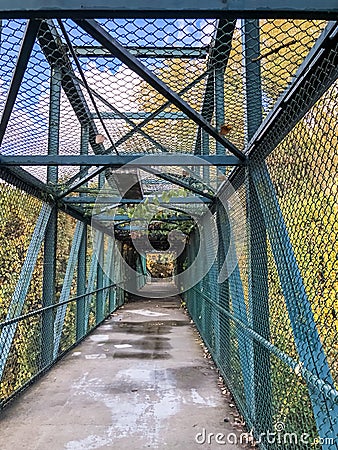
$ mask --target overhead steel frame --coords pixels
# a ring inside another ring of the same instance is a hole
[[[77,23],[99,40],[104,47],[131,67],[151,85],[157,89],[214,138],[218,144],[232,151],[239,160],[247,163],[248,168],[240,167],[232,171],[230,180],[239,183],[247,181],[250,231],[259,231],[258,248],[251,245],[250,262],[254,261],[258,254],[266,254],[266,229],[271,242],[287,304],[302,365],[301,370],[308,383],[319,432],[325,437],[332,432],[337,435],[337,416],[336,403],[327,395],[328,391],[334,392],[332,377],[318,336],[297,264],[276,195],[264,162],[265,157],[270,153],[338,77],[337,53],[331,50],[337,48],[337,23],[330,23],[300,68],[288,90],[279,100],[272,111],[259,127],[260,115],[257,106],[251,109],[250,105],[259,105],[258,100],[250,101],[251,97],[259,95],[259,70],[250,63],[251,55],[257,52],[257,47],[250,48],[245,45],[246,71],[247,124],[248,134],[247,158],[225,139],[217,135],[203,115],[193,111],[145,69],[132,53],[125,50],[94,22],[85,18]],[[245,33],[253,37],[257,31],[257,25],[252,18],[262,15],[256,3],[246,2],[241,3],[229,0],[226,5],[220,1],[214,1],[206,10],[205,5],[194,4],[194,12],[181,2],[181,10],[166,3],[157,2],[156,9],[149,8],[147,16],[172,16],[173,12],[180,16],[197,17],[201,16],[222,17],[225,11],[234,17],[239,15],[250,18],[245,22]],[[336,18],[338,11],[336,2],[325,0],[319,7],[318,2],[302,2],[289,4],[275,0],[260,4],[266,16],[293,17],[296,13],[297,17]],[[0,138],[2,139],[22,78],[37,31],[37,20],[28,23],[29,32],[25,37],[0,125]],[[253,334],[257,328],[255,308],[258,300],[265,305],[265,316],[268,316],[266,281],[266,261],[263,261],[260,274],[250,265],[250,304],[252,321],[251,325]],[[66,16],[80,7],[76,0],[68,3],[67,10],[61,5],[54,10],[44,10],[39,1],[31,0],[24,11],[15,5],[4,6],[0,16],[34,16],[39,10],[39,17]],[[34,189],[41,190],[47,195],[53,192],[18,167],[10,167],[5,161],[0,171],[6,179],[23,181]],[[92,3],[84,6],[81,13],[86,17],[107,14],[127,16],[121,4],[115,1],[113,7],[102,8]],[[93,127],[93,118],[82,96],[81,116],[83,125],[88,127],[92,147],[100,154],[103,150],[93,141],[96,131]],[[298,329],[299,318],[293,316],[293,311],[306,308],[306,326]],[[254,368],[270,363],[267,355],[254,353]],[[144,16],[137,3],[129,5],[128,14]],[[50,154],[52,158],[50,177],[60,161],[50,146]],[[303,83],[310,84],[313,94],[310,98],[302,88]],[[257,330],[264,339],[269,340],[268,320],[265,330]],[[69,76],[70,66],[67,61],[60,69],[64,69],[63,77]],[[215,105],[218,124],[222,117],[222,107]],[[81,211],[75,208],[69,210],[76,218],[81,218]],[[213,83],[220,89],[222,70]],[[252,205],[259,205],[257,217],[252,215]],[[255,378],[254,395],[259,396],[259,386]],[[255,402],[255,412],[256,419],[260,416],[259,405]],[[316,355],[312,356],[311,341],[316,343]],[[325,380],[323,391],[318,391],[319,380]],[[295,289],[302,294],[300,298],[289,293]],[[318,65],[324,68],[319,76],[315,72]],[[290,268],[290,273],[286,274],[281,269],[286,266]],[[44,36],[39,36],[40,42],[47,36],[44,29]],[[72,92],[81,92],[77,85]],[[53,29],[50,34],[48,40],[53,37]],[[333,447],[323,445],[324,450]],[[87,164],[83,158],[81,165]],[[258,46],[257,33],[255,41]],[[248,176],[243,176],[245,170]]]
[[[195,18],[221,18],[227,16],[248,18],[257,17],[281,17],[290,18],[294,17],[305,18],[322,18],[327,19],[331,17],[336,18],[338,11],[338,7],[335,0],[324,0],[319,3],[315,0],[304,1],[304,0],[287,1],[277,0],[229,0],[225,2],[221,0],[211,0],[206,4],[204,0],[197,0],[193,3],[188,0],[181,1],[171,0],[148,1],[143,3],[136,0],[131,0],[126,8],[124,0],[115,0],[111,2],[99,0],[69,0],[66,5],[62,0],[54,0],[52,5],[48,5],[42,0],[27,0],[24,5],[18,0],[11,1],[5,0],[1,6],[1,17],[5,18],[22,17],[39,17],[43,18],[58,17],[123,17],[142,17]]]

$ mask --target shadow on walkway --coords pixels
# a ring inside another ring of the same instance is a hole
[[[3,411],[1,423],[1,450],[25,449],[34,450],[144,449],[230,449],[241,448],[235,445],[219,445],[211,437],[211,444],[203,443],[203,434],[198,435],[201,445],[196,442],[195,437],[205,429],[207,433],[236,433],[231,424],[224,422],[224,417],[232,417],[233,409],[228,406],[217,385],[218,379],[214,365],[205,358],[196,333],[189,318],[180,306],[180,297],[174,296],[158,300],[146,298],[137,299],[127,304],[106,321],[61,361],[46,375]],[[167,289],[170,296],[170,287],[155,283],[143,289],[142,296],[150,289]]]

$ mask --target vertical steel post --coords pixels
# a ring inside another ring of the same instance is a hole
[[[89,325],[90,314],[91,310],[91,306],[93,294],[91,294],[95,288],[97,277],[97,267],[98,263],[97,256],[96,252],[93,252],[88,276],[88,280],[86,292],[85,303],[85,322],[86,332],[87,332]],[[95,233],[95,239],[98,239],[97,245],[101,246],[100,241],[103,235],[101,232],[97,231]]]
[[[206,131],[202,130],[202,154],[204,155],[209,155],[210,138],[209,134]],[[202,172],[203,170],[203,180],[206,185],[209,185],[210,179],[210,175],[209,166],[203,166]]]
[[[84,224],[78,255],[77,276],[77,296],[84,295],[86,291],[86,271],[87,265],[86,261],[87,245],[87,226]],[[87,298],[83,297],[77,301],[76,306],[76,337],[77,341],[81,339],[86,333],[85,312],[85,305],[86,299]]]
[[[262,121],[262,98],[261,75],[260,60],[258,59],[260,55],[260,44],[259,19],[245,19],[242,24],[243,28],[243,37],[244,57],[245,85],[246,121],[247,141],[248,143],[259,127]]]
[[[42,306],[46,307],[55,303],[56,269],[57,224],[58,218],[57,207],[54,206],[51,213],[46,230],[44,245],[43,285]],[[60,69],[56,67],[51,67],[50,92],[49,126],[48,135],[48,155],[57,155],[59,151],[60,102],[61,94],[61,73]],[[47,366],[53,361],[53,331],[54,327],[53,310],[50,309],[42,313],[41,334],[41,369]],[[57,166],[49,166],[47,169],[47,184],[57,185],[58,180],[58,170]]]
[[[221,66],[217,65],[215,69],[215,103],[216,115],[215,113],[216,119],[216,130],[220,130],[222,125],[223,125],[225,120],[224,101],[224,72],[225,68],[224,68],[223,63]],[[224,147],[221,143],[217,141],[216,144],[216,155],[224,155],[225,151]]]
[[[216,129],[220,130],[225,121],[224,102],[225,101],[224,94],[224,74],[225,68],[223,64],[217,63],[214,72],[214,81],[215,109]],[[216,330],[215,334],[220,340],[222,330],[224,334],[230,332],[229,321],[227,317],[226,322],[218,310],[215,322]],[[229,298],[229,285],[227,279],[226,281],[218,285],[217,282],[218,290],[217,301],[219,305],[225,298]],[[216,155],[223,155],[225,151],[224,147],[218,142],[216,142]],[[222,265],[220,265],[220,259],[225,257],[222,252],[218,252],[217,261],[217,269],[220,270]],[[218,211],[216,211],[218,233],[221,240],[221,232]],[[222,359],[223,353],[221,346],[221,342],[218,343],[219,351],[218,358]],[[226,352],[230,351],[230,341],[227,340],[226,343],[229,347]],[[225,168],[220,167],[217,169],[223,172]]]
[[[55,304],[56,269],[56,257],[57,235],[57,220],[58,215],[56,206],[53,206],[47,226],[44,242],[43,280],[42,304],[43,308]],[[43,312],[41,320],[41,368],[47,367],[53,361],[53,347],[54,313],[52,309]]]
[[[62,288],[60,296],[59,303],[63,303],[69,299],[70,292],[73,279],[81,242],[83,235],[84,226],[83,222],[78,221],[75,230],[70,253],[67,264],[66,271]],[[62,337],[62,334],[67,307],[67,304],[63,304],[58,307],[56,311],[55,319],[54,324],[54,336],[53,357],[55,360],[58,355],[60,345]]]
[[[87,226],[85,223],[79,250],[77,272],[77,295],[79,296],[85,294],[86,290],[86,281],[87,259],[86,261],[87,253]],[[85,335],[87,326],[86,321],[86,316],[85,312],[86,306],[86,298],[84,297],[77,301],[76,308],[76,339],[79,340]],[[81,131],[81,140],[80,155],[88,154],[89,136],[89,127],[83,124]],[[88,174],[88,169],[80,166],[80,171],[84,171],[84,176]],[[87,194],[81,192],[80,197]]]
[[[248,316],[245,301],[244,291],[236,251],[235,243],[230,241],[233,237],[231,231],[231,226],[229,212],[223,205],[220,205],[218,214],[221,225],[223,251],[225,256],[225,265],[227,268],[231,260],[236,261],[236,265],[228,275],[229,291],[229,295],[234,316],[242,322],[245,326],[249,326]],[[252,359],[252,342],[248,340],[243,331],[242,327],[235,324],[237,337],[239,360],[242,373],[244,387],[245,401],[247,412],[247,416],[250,422],[248,423],[251,427],[253,423],[252,411],[254,402],[253,375],[253,369],[251,361]]]
[[[299,361],[300,372],[305,371],[311,374],[317,379],[322,380],[334,390],[335,386],[323,346],[317,329],[315,320],[293,249],[275,189],[267,167],[264,161],[252,164],[251,174],[260,204],[269,238],[292,328],[295,342],[299,356]],[[332,445],[326,441],[330,438],[335,439],[338,434],[338,403],[317,387],[308,382],[308,387],[319,436],[323,441],[322,450],[337,448],[337,444]]]
[[[59,140],[60,118],[60,110],[61,88],[61,84],[62,76],[60,68],[55,66],[51,68],[50,93],[49,125],[48,136],[48,155],[57,155],[59,150]],[[56,184],[58,181],[58,170],[57,166],[47,166],[47,182],[51,184]]]
[[[115,267],[114,260],[114,248],[115,242],[114,238],[110,237],[109,240],[109,244],[107,254],[108,259],[109,257],[109,264],[107,264],[107,283],[109,284],[113,284],[115,280],[114,267]],[[109,302],[109,311],[110,313],[114,311],[116,303],[116,288],[112,286],[109,290],[108,294]]]
[[[246,184],[247,217],[248,227],[249,269],[249,322],[252,329],[269,341],[270,337],[268,291],[267,248],[267,241],[266,230],[263,217],[259,203],[250,175],[250,167],[247,171]],[[244,69],[246,112],[246,144],[250,141],[262,122],[262,95],[260,62],[258,58],[260,54],[260,33],[258,19],[246,19],[242,21],[243,33]],[[253,365],[254,378],[252,414],[256,433],[260,435],[269,431],[273,431],[272,418],[272,394],[270,356],[269,351],[254,340],[252,360],[248,363]]]
[[[5,320],[9,320],[19,316],[22,312],[29,288],[38,256],[40,251],[45,234],[47,224],[51,213],[51,209],[50,205],[44,203],[37,221],[27,252],[11,301]],[[16,330],[18,326],[18,322],[15,322],[3,328],[0,337],[0,380],[1,380],[6,363],[15,335]]]
[[[220,313],[219,318],[220,334],[221,338],[219,359],[221,367],[224,367],[226,377],[230,377],[231,367],[231,354],[230,321],[229,317],[222,313]],[[225,261],[226,255],[225,249],[227,244],[224,242],[223,235],[223,228],[225,225],[221,218],[220,209],[224,207],[218,203],[216,215],[219,239],[219,246],[217,259],[218,263],[218,272],[220,272]],[[220,283],[219,284],[219,297],[218,299],[219,305],[227,311],[230,311],[230,301],[229,280],[227,279]]]
[[[96,248],[98,253],[97,256],[98,260],[97,269],[97,289],[102,289],[104,286],[104,248],[105,236],[103,233],[101,238]],[[102,322],[104,318],[104,309],[105,294],[103,290],[97,292],[96,297],[96,325]],[[104,185],[105,179],[105,174],[101,173],[99,176],[99,186],[100,190]]]
[[[103,232],[102,237],[99,242],[97,246],[97,257],[98,261],[97,268],[97,289],[103,289],[104,273],[103,269],[104,265],[104,241],[105,241]],[[102,322],[104,318],[104,298],[105,298],[103,290],[101,290],[96,293],[96,325]]]

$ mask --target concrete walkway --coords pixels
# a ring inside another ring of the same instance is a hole
[[[127,304],[102,325],[48,373],[3,411],[0,424],[1,450],[27,449],[32,450],[145,449],[237,449],[239,445],[217,444],[213,436],[210,443],[204,442],[203,428],[208,433],[221,434],[238,433],[231,425],[234,409],[227,404],[218,386],[218,377],[214,366],[204,355],[197,335],[180,305],[178,296],[164,299],[139,300]],[[170,295],[169,286],[153,285],[150,290],[167,288]],[[224,417],[230,418],[230,422],[224,423]],[[197,434],[200,445],[195,439]]]

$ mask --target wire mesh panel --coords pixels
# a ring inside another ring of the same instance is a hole
[[[133,230],[151,237],[150,241],[165,248],[171,231],[178,227],[185,234],[186,246],[176,266],[176,276],[186,270],[196,283],[183,277],[178,283],[190,314],[231,391],[248,427],[261,449],[321,447],[326,450],[338,448],[337,371],[338,332],[337,263],[337,111],[338,43],[337,23],[290,15],[291,19],[253,16],[242,19],[224,14],[221,19],[203,18],[200,12],[192,18],[157,17],[81,19],[75,16],[64,19],[1,19],[0,28],[0,285],[0,375],[2,404],[53,363],[124,302],[128,286],[138,293],[147,281],[145,254],[138,254],[132,243]],[[196,163],[149,164],[123,172],[137,183],[125,193],[116,170],[134,157],[164,153],[168,157],[190,155],[215,158],[215,166]],[[160,211],[149,226],[133,226],[135,211],[143,223],[151,201],[170,213]],[[124,261],[137,272],[128,273]],[[298,441],[306,434],[307,443]]]

